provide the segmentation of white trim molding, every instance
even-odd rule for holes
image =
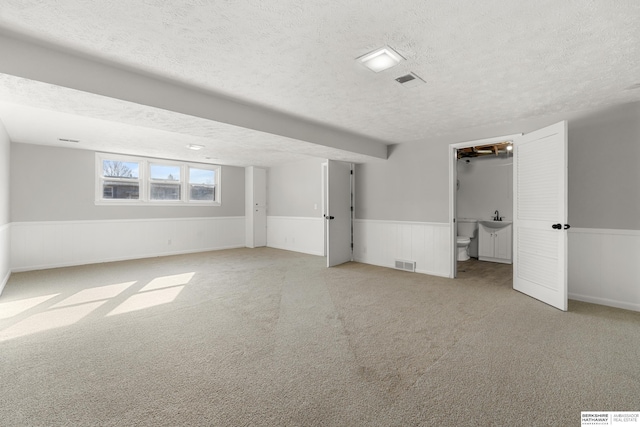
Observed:
[[[450,277],[451,267],[450,226],[446,223],[436,223],[401,221],[371,220],[355,219],[354,224],[354,260],[358,262],[393,268],[395,267],[395,260],[416,261],[416,272],[426,274],[446,277]]]
[[[11,239],[11,259],[12,271],[24,271],[105,262],[180,254],[241,247],[245,247],[245,216],[231,217],[178,218],[76,221],[26,222],[12,223]]]
[[[637,311],[640,311],[640,243],[640,230],[592,229],[571,228],[568,232],[569,247],[568,268],[568,295],[570,299]]]
[[[274,248],[287,250],[321,256],[324,256],[324,218],[318,217],[299,217],[277,216],[267,216],[267,246]]]

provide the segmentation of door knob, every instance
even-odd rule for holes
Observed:
[[[558,230],[562,229],[562,224],[558,224],[560,223],[556,224],[553,224],[552,227],[554,229],[558,229]]]
[[[564,228],[565,230],[570,228],[571,226],[568,224],[564,224]]]
[[[334,216],[330,216],[326,215],[325,216],[326,219],[330,220],[334,219]]]

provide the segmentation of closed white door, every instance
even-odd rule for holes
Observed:
[[[267,225],[266,202],[266,169],[254,168],[254,243],[255,247],[259,247],[266,246],[267,240]]]
[[[565,121],[519,137],[514,142],[514,254],[513,288],[566,312],[568,303],[567,288],[567,179],[567,125]]]
[[[352,225],[351,200],[351,164],[338,161],[329,160],[327,174],[327,213],[324,218],[327,224],[327,267],[335,266],[352,260],[352,238],[351,229]]]

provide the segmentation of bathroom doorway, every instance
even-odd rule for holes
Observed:
[[[451,234],[452,277],[457,277],[459,268],[469,275],[481,270],[480,266],[487,262],[506,263],[511,271],[510,261],[512,244],[509,224],[513,217],[513,156],[511,150],[513,140],[521,134],[516,134],[455,144],[451,144],[450,190]],[[458,239],[458,225],[465,235]],[[467,261],[458,261],[458,258],[466,258],[466,253],[471,258]],[[503,220],[498,224],[494,224],[492,220]],[[496,248],[495,254],[487,252]],[[488,225],[496,225],[495,230]]]

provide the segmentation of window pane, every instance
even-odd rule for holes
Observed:
[[[136,162],[128,162],[112,160],[103,160],[103,177],[115,177],[126,178],[139,179],[139,164]]]
[[[110,181],[104,181],[103,186],[103,199],[139,199],[139,184],[134,182]]]
[[[198,184],[194,185],[190,185],[190,200],[205,201],[215,201],[215,186],[210,186]]]
[[[215,182],[215,171],[211,170],[207,170],[194,168],[189,168],[189,184],[204,184],[213,185]]]
[[[151,164],[150,167],[150,176],[152,180],[159,180],[180,181],[180,166]]]
[[[190,200],[203,201],[215,201],[215,171],[195,168],[189,168],[189,188]]]
[[[151,200],[180,200],[181,186],[180,184],[162,183],[151,183],[151,195],[150,193]]]

